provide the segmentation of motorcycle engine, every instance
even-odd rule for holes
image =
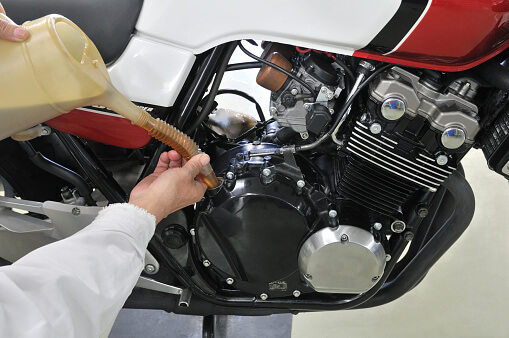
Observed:
[[[477,85],[466,80],[457,80],[443,88],[424,74],[416,74],[394,66],[370,83],[364,103],[352,107],[351,117],[334,137],[335,147],[329,146],[319,158],[293,152],[291,146],[281,153],[273,152],[282,145],[258,142],[241,144],[223,151],[213,162],[214,171],[224,179],[220,188],[208,192],[204,200],[198,204],[192,246],[193,256],[210,283],[226,292],[256,295],[261,298],[294,296],[315,292],[350,294],[364,293],[376,284],[384,272],[386,261],[390,259],[390,235],[412,232],[417,219],[425,217],[426,206],[441,184],[457,167],[460,160],[472,146],[479,127],[476,105],[472,101]],[[296,57],[284,57],[285,51],[268,46],[265,58],[297,75],[301,81],[272,73],[270,67],[260,69],[258,83],[271,90],[271,116],[284,128],[289,128],[300,137],[301,142],[320,137],[333,118],[345,80],[342,68],[322,55],[312,52]]]

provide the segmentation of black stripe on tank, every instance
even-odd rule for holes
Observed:
[[[413,27],[424,11],[427,5],[430,0],[402,0],[401,4],[397,11],[391,19],[366,47],[362,48],[363,50],[372,51],[384,54],[393,50]]]

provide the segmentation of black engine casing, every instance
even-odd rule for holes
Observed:
[[[261,150],[272,146],[265,144],[255,146],[247,145],[237,147],[227,152],[215,161],[214,166],[216,173],[225,177],[220,189],[209,194],[199,206],[199,214],[195,223],[194,254],[201,262],[206,261],[211,263],[204,270],[210,280],[216,283],[223,291],[236,290],[252,295],[267,294],[269,298],[290,296],[296,290],[302,293],[313,291],[301,280],[297,258],[301,244],[313,231],[328,225],[328,217],[329,201],[323,193],[315,188],[315,183],[321,180],[303,158],[297,160],[299,167],[293,167],[280,156],[247,156],[248,152],[254,149]],[[306,182],[305,187],[299,187],[297,182],[301,180]]]

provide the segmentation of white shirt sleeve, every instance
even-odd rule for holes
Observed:
[[[12,265],[0,268],[0,337],[99,337],[107,335],[116,317],[136,283],[143,268],[145,250],[155,230],[155,217],[142,209],[130,204],[114,204],[102,210],[94,222],[73,236],[38,249],[21,258]]]

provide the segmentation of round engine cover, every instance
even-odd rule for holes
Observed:
[[[341,225],[335,228],[324,228],[309,237],[302,246],[299,253],[299,269],[309,285],[317,292],[332,293],[364,293],[375,285],[384,271],[386,260],[385,252],[381,243],[377,242],[369,232],[357,227]]]

